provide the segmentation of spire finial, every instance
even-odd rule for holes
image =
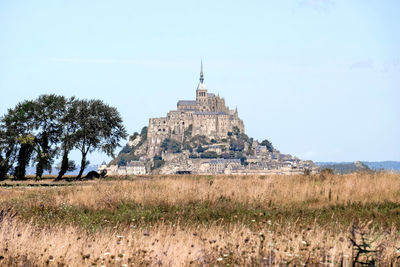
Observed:
[[[203,71],[203,67],[202,60],[201,61],[201,65],[200,78],[200,82],[203,83],[204,79]]]

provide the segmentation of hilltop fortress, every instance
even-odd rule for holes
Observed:
[[[149,123],[147,136],[148,146],[148,156],[151,157],[160,153],[161,145],[166,138],[171,138],[179,142],[183,141],[185,132],[191,128],[191,136],[202,135],[212,139],[217,139],[227,137],[228,132],[233,132],[234,126],[238,129],[240,133],[244,133],[244,126],[243,121],[239,118],[237,109],[231,110],[226,105],[224,99],[212,93],[208,93],[207,89],[204,83],[203,67],[201,63],[200,80],[196,90],[196,100],[179,100],[177,104],[177,110],[172,110],[168,112],[166,117],[156,118],[150,118]]]
[[[272,146],[271,142],[267,140],[260,142],[246,135],[243,121],[239,118],[237,109],[231,110],[226,104],[224,98],[208,92],[204,82],[203,67],[201,63],[200,80],[197,86],[195,100],[178,100],[177,109],[169,111],[165,117],[155,118],[150,118],[148,127],[144,127],[140,133],[135,133],[129,137],[129,142],[121,151],[118,156],[108,164],[103,164],[98,171],[105,171],[110,175],[172,174],[181,173],[206,174],[295,174],[318,171],[312,161],[304,161],[287,154],[282,154]]]

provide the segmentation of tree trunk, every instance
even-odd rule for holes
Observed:
[[[13,163],[10,163],[10,158],[12,154],[14,147],[15,146],[11,146],[11,148],[9,148],[5,154],[5,155],[4,159],[3,157],[0,153],[0,181],[6,179],[9,171]]]
[[[43,153],[37,153],[39,154],[38,157],[38,162],[36,166],[36,177],[38,178],[42,178],[43,173],[44,169],[44,160],[42,154]]]
[[[63,156],[60,170],[58,175],[56,179],[61,179],[65,174],[68,170],[69,161],[68,156],[69,152],[68,149],[64,149],[63,154]]]
[[[38,140],[39,142],[38,147],[39,145],[38,151],[39,149],[38,156],[38,162],[36,168],[36,177],[41,178],[45,169],[47,169],[47,168],[49,164],[49,150],[48,137],[46,132],[44,132],[42,137]],[[40,150],[41,148],[41,152]]]
[[[21,179],[25,177],[26,170],[26,166],[27,166],[31,157],[31,155],[33,151],[33,146],[29,144],[22,144],[19,151],[18,157],[18,161],[17,165],[15,169],[15,176],[17,179]]]
[[[79,173],[77,177],[77,178],[81,178],[84,171],[86,167],[86,153],[82,153],[82,157],[80,169]]]

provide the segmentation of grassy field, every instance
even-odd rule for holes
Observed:
[[[33,265],[106,266],[161,265],[165,266],[206,265],[227,266],[240,265],[273,266],[281,264],[288,265],[327,265],[378,264],[382,266],[400,264],[400,174],[382,172],[374,174],[359,173],[344,175],[280,176],[160,176],[82,181],[68,181],[54,182],[49,179],[41,181],[3,181],[0,185],[0,265]]]

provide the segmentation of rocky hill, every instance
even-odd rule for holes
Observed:
[[[161,150],[159,154],[150,157],[148,153],[147,127],[143,127],[140,133],[135,132],[130,138],[128,143],[123,147],[116,158],[111,161],[108,165],[127,166],[129,162],[135,161],[139,161],[146,165],[149,172],[156,173],[176,173],[183,172],[206,173],[210,172],[210,168],[215,172],[225,172],[227,168],[231,168],[235,172],[263,172],[273,169],[278,170],[284,168],[288,168],[304,171],[305,168],[312,169],[315,165],[310,161],[303,161],[290,155],[282,154],[273,147],[272,143],[268,140],[264,140],[260,142],[249,137],[238,129],[234,127],[232,132],[228,132],[226,137],[222,138],[210,138],[204,135],[192,135],[192,128],[190,125],[184,133],[182,139],[178,141],[172,138],[166,138],[161,144]]]

